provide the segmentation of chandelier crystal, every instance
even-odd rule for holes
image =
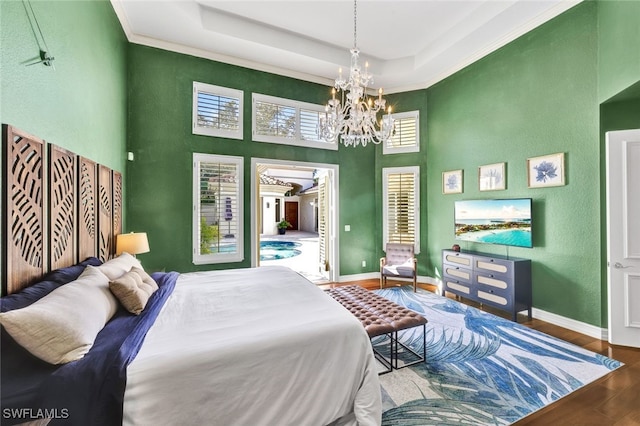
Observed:
[[[386,143],[393,134],[394,126],[394,120],[391,114],[391,106],[386,108],[386,101],[382,98],[383,88],[379,88],[377,97],[370,96],[367,92],[367,87],[373,83],[373,77],[368,71],[368,62],[363,70],[359,63],[359,50],[357,46],[357,0],[354,0],[354,46],[351,50],[351,64],[348,80],[343,79],[341,67],[332,92],[332,97],[325,107],[325,113],[320,118],[318,133],[321,138],[329,142],[335,142],[339,139],[345,146],[365,146],[369,143],[378,144],[382,142]],[[377,116],[381,111],[382,115],[379,122]],[[383,115],[386,109],[387,114]]]

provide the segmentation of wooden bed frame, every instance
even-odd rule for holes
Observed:
[[[9,125],[2,124],[2,177],[3,181],[2,252],[2,296],[14,293],[38,281],[49,271],[72,265],[92,256],[105,261],[112,257],[115,251],[115,236],[122,232],[122,191],[123,183],[121,173],[52,144]]]

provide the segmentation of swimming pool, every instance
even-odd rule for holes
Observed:
[[[260,261],[284,259],[294,257],[301,254],[301,251],[295,248],[301,246],[300,243],[289,241],[260,241]]]

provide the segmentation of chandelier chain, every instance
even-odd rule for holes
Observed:
[[[357,48],[357,0],[354,0],[354,48],[358,49]]]

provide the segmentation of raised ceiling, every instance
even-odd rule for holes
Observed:
[[[259,0],[250,1],[178,0],[110,0],[130,42],[161,48],[328,85],[332,85],[341,66],[347,74],[354,38],[353,1]],[[387,93],[426,88],[470,64],[577,4],[582,0],[422,0],[404,1],[358,0],[357,41],[363,61],[367,61],[374,78],[373,88],[384,87]]]

